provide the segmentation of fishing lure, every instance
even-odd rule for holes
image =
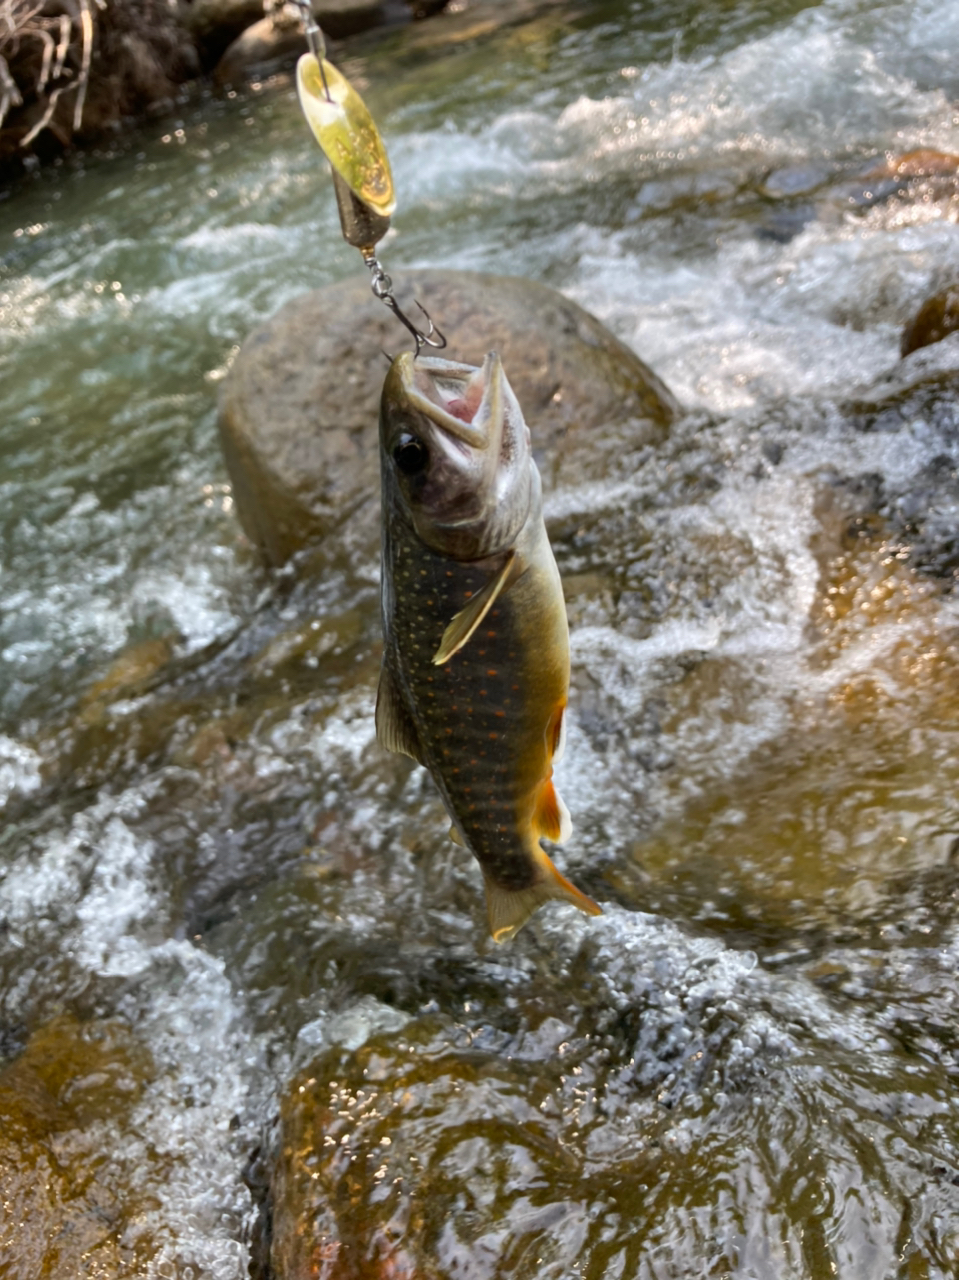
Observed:
[[[359,250],[370,273],[373,294],[386,305],[414,337],[416,356],[425,347],[444,349],[447,341],[418,302],[428,326],[425,333],[402,311],[394,296],[392,282],[377,258],[375,248],[389,228],[396,201],[391,170],[384,142],[365,103],[346,77],[326,59],[325,41],[307,0],[296,0],[301,9],[309,51],[299,58],[296,74],[297,90],[301,108],[313,135],[330,164],[342,233],[347,243]]]

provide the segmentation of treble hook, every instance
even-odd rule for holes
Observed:
[[[419,356],[424,346],[438,350],[446,348],[447,339],[434,323],[426,310],[419,301],[415,300],[429,327],[427,332],[423,333],[407,315],[402,311],[393,294],[392,280],[384,271],[372,249],[362,251],[364,260],[372,276],[371,288],[375,297],[386,304],[396,317],[407,329],[413,337],[415,344],[414,360]]]

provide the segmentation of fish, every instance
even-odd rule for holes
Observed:
[[[561,581],[543,520],[541,479],[532,455],[529,430],[497,353],[487,354],[481,367],[405,352],[392,360],[381,398],[382,561],[381,594],[384,648],[375,712],[377,739],[389,751],[405,754],[428,769],[451,818],[450,836],[474,855],[484,876],[490,933],[496,942],[509,941],[544,902],[560,899],[593,916],[602,909],[561,874],[539,843],[541,838],[560,844],[571,834],[571,819],[551,780],[564,747],[570,671],[568,626]]]

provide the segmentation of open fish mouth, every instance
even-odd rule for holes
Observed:
[[[473,448],[482,449],[498,446],[501,437],[504,411],[502,363],[497,353],[489,353],[480,368],[432,357],[414,358],[412,353],[407,352],[398,356],[393,367],[409,407],[425,415],[450,435]]]

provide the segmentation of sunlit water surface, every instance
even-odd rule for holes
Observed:
[[[137,139],[129,151],[42,174],[0,204],[0,921],[0,1047],[12,1063],[55,1017],[130,1029],[150,1060],[120,1103],[83,1128],[87,1162],[108,1162],[115,1273],[231,1280],[263,1267],[264,1190],[277,1157],[276,1264],[300,1265],[284,1204],[312,1223],[328,1276],[950,1277],[959,1255],[959,933],[959,653],[955,599],[959,347],[949,341],[897,367],[900,328],[928,293],[959,276],[956,181],[882,185],[885,157],[923,148],[959,153],[959,7],[935,1],[670,5],[556,3],[468,42],[455,38],[479,7],[346,52],[390,147],[401,207],[383,253],[390,266],[450,266],[530,275],[563,290],[605,321],[666,380],[688,411],[666,444],[608,482],[548,493],[547,513],[569,599],[575,684],[561,786],[577,827],[563,864],[608,910],[597,923],[551,908],[506,951],[486,941],[478,872],[455,847],[429,780],[374,747],[372,712],[379,649],[375,549],[347,525],[314,585],[263,571],[239,532],[214,426],[217,389],[245,333],[294,295],[358,270],[339,237],[330,190],[288,84],[197,108]],[[320,1152],[307,1169],[269,1145],[281,1099],[288,1133]]]

